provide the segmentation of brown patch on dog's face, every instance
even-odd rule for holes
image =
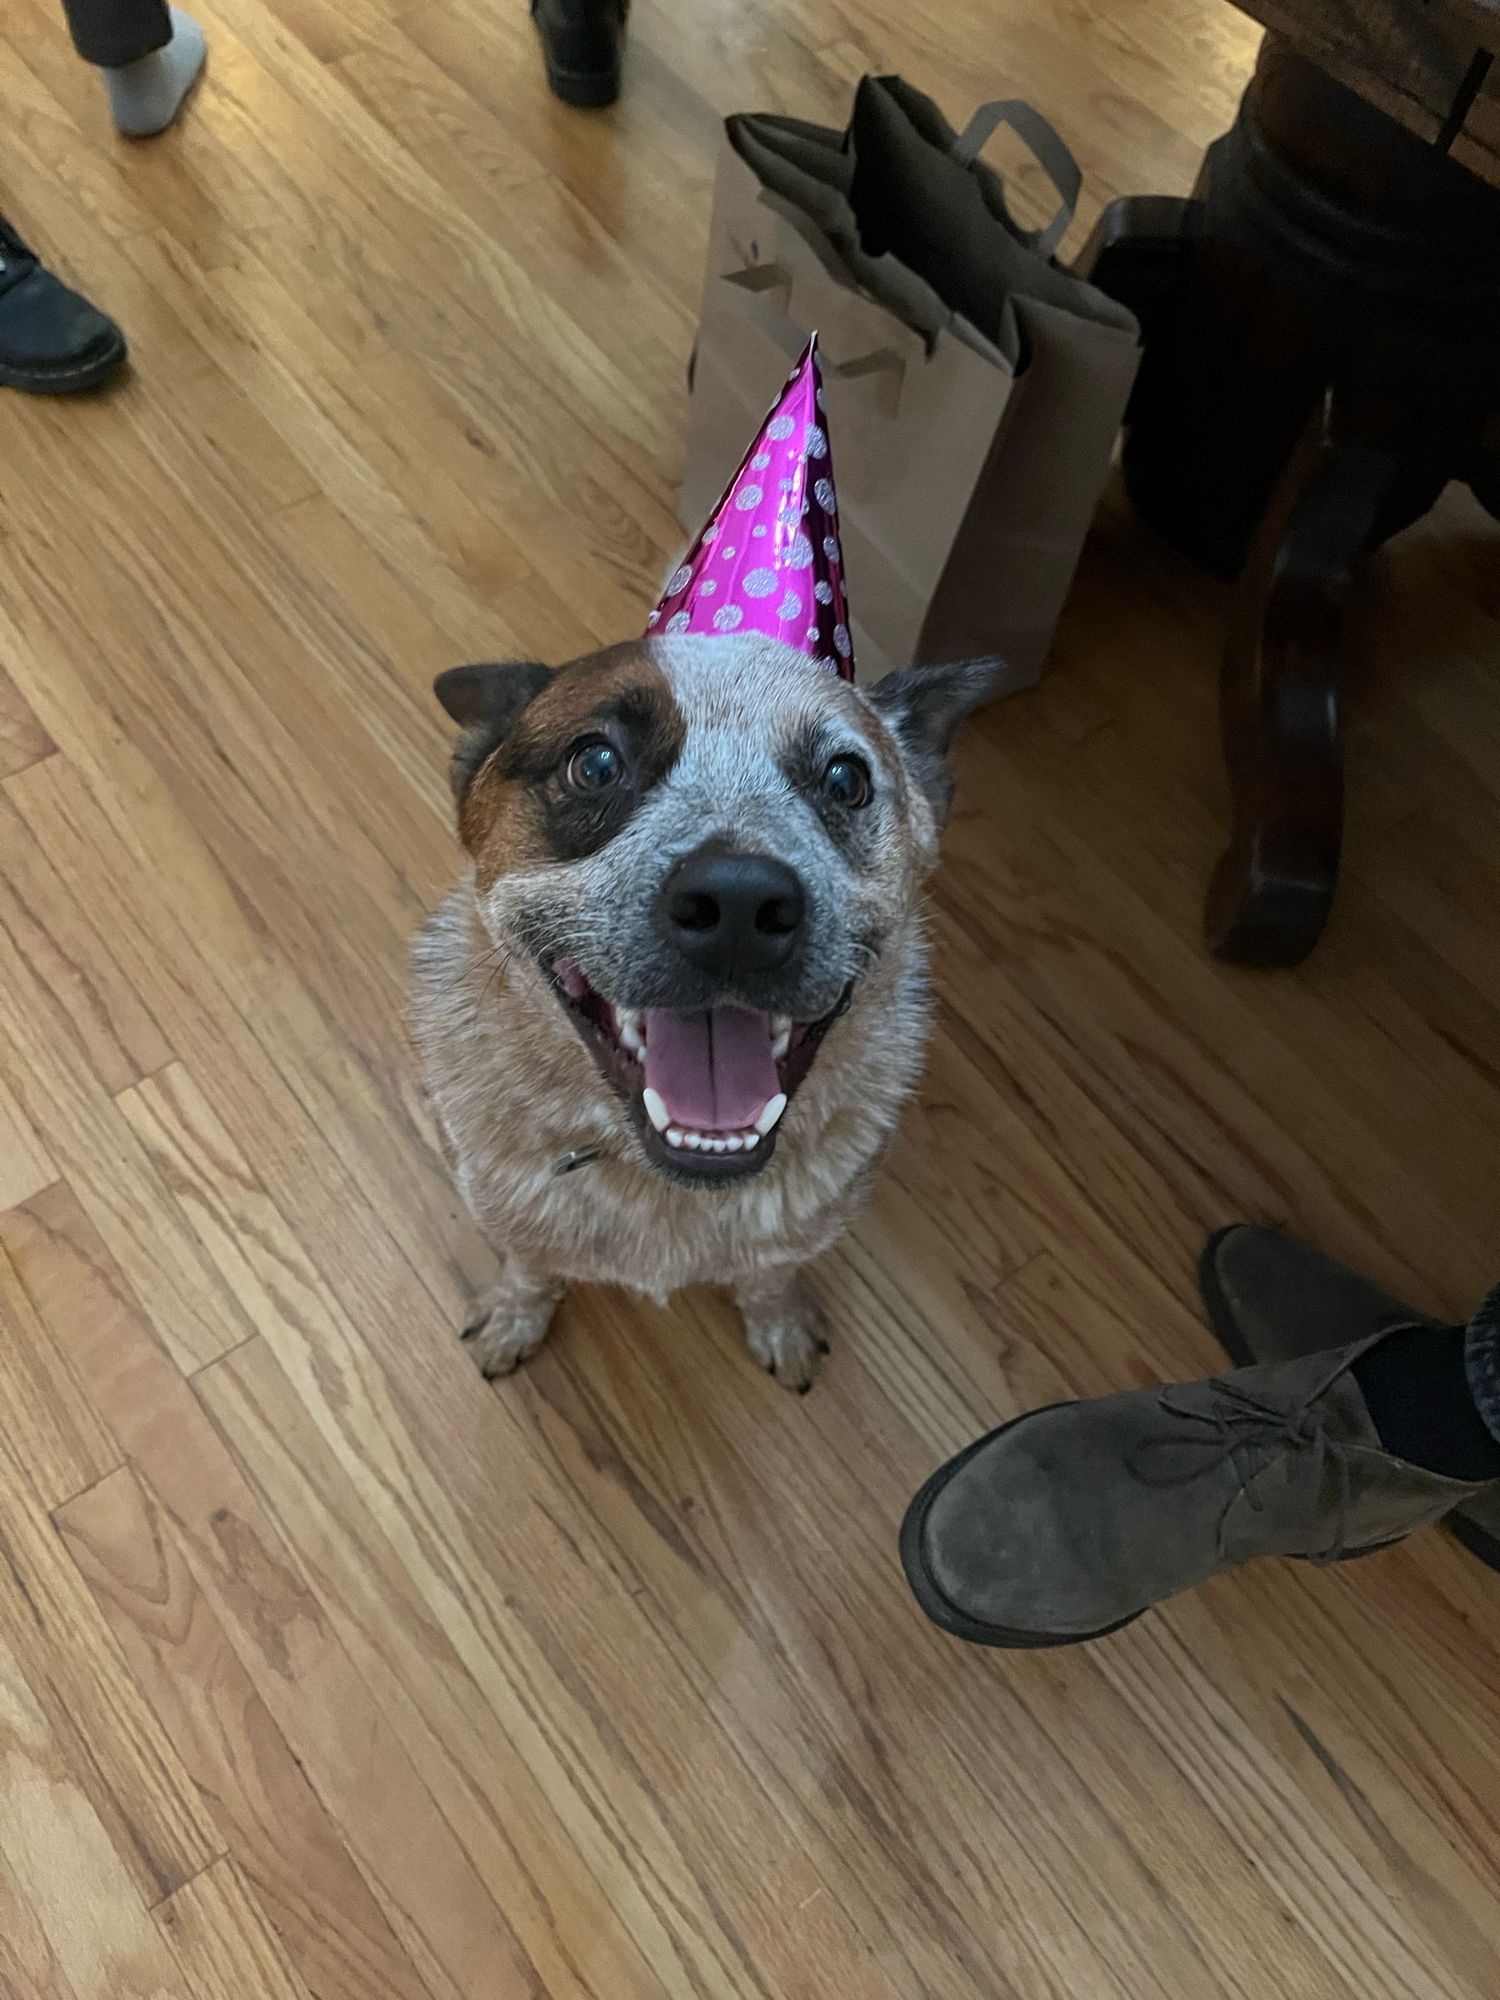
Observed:
[[[477,882],[482,892],[504,876],[544,863],[578,861],[591,855],[622,831],[649,792],[670,774],[682,751],[687,728],[664,674],[638,642],[619,646],[560,669],[522,709],[513,727],[478,769],[460,801],[459,834],[475,861]]]

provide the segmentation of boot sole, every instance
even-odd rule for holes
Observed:
[[[581,73],[557,69],[550,62],[545,67],[549,86],[554,96],[574,108],[593,109],[605,108],[617,101],[621,87],[621,70],[618,66],[606,71],[591,73]]]
[[[1200,1291],[1212,1331],[1235,1366],[1254,1366],[1258,1359],[1241,1336],[1233,1312],[1218,1280],[1214,1256],[1221,1241],[1241,1224],[1232,1224],[1211,1234],[1200,1257],[1198,1273]],[[1488,1567],[1500,1573],[1500,1541],[1456,1511],[1446,1516],[1442,1524],[1462,1546]],[[1340,1560],[1376,1551],[1374,1547],[1351,1552]],[[1396,1543],[1386,1543],[1377,1546],[1390,1547]]]
[[[1015,1630],[975,1619],[951,1602],[928,1572],[923,1545],[926,1522],[936,1498],[973,1456],[1017,1425],[1044,1411],[1029,1411],[986,1434],[931,1475],[909,1505],[900,1530],[900,1556],[907,1581],[924,1614],[941,1629],[962,1640],[989,1648],[1012,1650],[1040,1650],[1090,1642],[1116,1632],[1143,1614],[1139,1611],[1090,1632],[1054,1634]],[[1059,1403],[1046,1408],[1065,1407]]]

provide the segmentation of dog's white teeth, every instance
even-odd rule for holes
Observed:
[[[773,1130],[787,1108],[788,1098],[784,1093],[779,1093],[768,1101],[754,1123],[755,1132],[761,1136],[766,1136]]]
[[[771,1050],[774,1060],[779,1061],[783,1060],[789,1051],[791,1038],[792,1024],[791,1017],[776,1015],[771,1018]]]
[[[648,1086],[643,1093],[643,1106],[652,1125],[659,1132],[667,1132],[671,1122],[670,1114],[662,1097],[655,1089]],[[678,1144],[682,1140],[679,1133]]]
[[[616,1031],[622,1046],[638,1060],[643,1060],[645,1047],[644,1016],[640,1009],[615,1009]]]
[[[755,1131],[745,1131],[725,1134],[688,1130],[669,1125],[662,1132],[667,1144],[675,1150],[689,1150],[703,1154],[726,1155],[750,1151],[760,1143],[761,1134]]]

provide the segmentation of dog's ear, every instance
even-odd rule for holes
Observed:
[[[445,671],[434,681],[434,694],[461,731],[450,764],[450,781],[455,797],[461,801],[478,769],[510,733],[523,711],[552,679],[552,670],[537,662],[465,664]]]
[[[947,759],[961,722],[1000,689],[1007,671],[1003,660],[983,658],[950,665],[917,668],[891,673],[868,690],[868,698],[899,741],[913,776],[928,800],[941,827],[952,802],[954,783]]]

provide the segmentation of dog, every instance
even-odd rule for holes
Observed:
[[[738,634],[646,637],[551,669],[534,662],[458,666],[436,679],[435,694],[459,730],[450,770],[467,870],[414,946],[413,1028],[428,1095],[458,1191],[501,1266],[465,1334],[487,1379],[507,1374],[539,1349],[566,1285],[621,1283],[662,1302],[677,1289],[705,1281],[732,1289],[754,1358],[785,1385],[805,1392],[828,1345],[805,1270],[839,1238],[880,1162],[922,1070],[931,1009],[921,901],[952,792],[947,756],[961,720],[995,690],[1004,669],[991,660],[898,672],[864,691],[773,638]]]

